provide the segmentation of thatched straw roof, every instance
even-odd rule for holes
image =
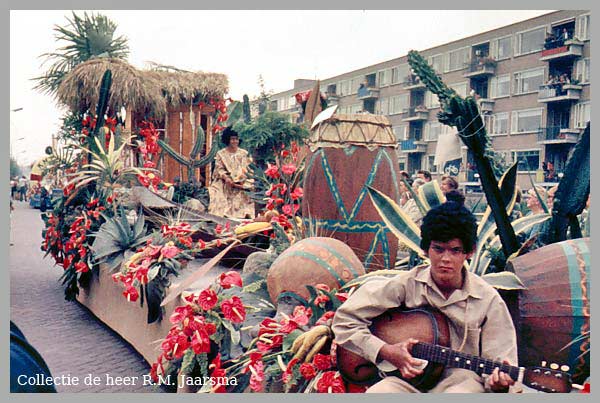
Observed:
[[[60,85],[57,92],[58,100],[72,110],[83,111],[89,109],[94,110],[97,105],[101,80],[106,69],[110,69],[112,73],[112,81],[109,110],[116,111],[122,106],[132,107],[132,111],[146,113],[158,118],[166,115],[167,105],[177,106],[182,103],[188,103],[211,97],[223,97],[228,90],[228,80],[224,74],[195,72],[146,70],[139,70],[122,60],[110,58],[95,58],[78,65],[67,75]]]

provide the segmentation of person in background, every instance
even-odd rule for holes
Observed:
[[[22,201],[27,201],[28,182],[25,176],[22,176],[19,180],[18,182],[19,200]]]
[[[215,158],[215,168],[213,172],[213,180],[209,188],[210,205],[209,203],[209,213],[220,216],[235,218],[255,218],[254,204],[250,198],[248,192],[252,187],[252,180],[249,176],[249,167],[252,162],[252,158],[247,151],[239,147],[240,143],[239,134],[230,127],[226,127],[222,134],[222,142],[227,146],[219,151]]]
[[[532,187],[528,192],[527,206],[530,211],[526,214],[527,216],[531,215],[544,213],[544,210],[536,194],[535,190],[537,190],[538,193],[543,200],[547,200],[547,193],[545,189],[539,186],[536,186],[534,191]]]
[[[446,194],[451,191],[454,190],[458,190],[459,186],[459,184],[457,180],[453,177],[449,175],[443,175],[441,179],[441,182],[440,187],[443,193]]]
[[[12,200],[16,200],[18,191],[18,177],[13,177],[10,182],[11,190],[11,198]]]
[[[409,192],[407,195],[408,198],[403,207],[404,210],[417,225],[420,225],[421,221],[423,217],[421,211]],[[414,180],[412,188],[416,195],[419,187],[425,183],[425,181],[419,178]]]
[[[425,170],[418,170],[417,173],[417,178],[419,178],[425,181],[426,182],[430,182],[432,179],[431,173],[429,171]]]

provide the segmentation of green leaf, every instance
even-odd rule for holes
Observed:
[[[296,339],[298,337],[305,332],[299,329],[296,329],[294,330],[284,337],[282,346],[282,350],[285,351],[289,350]]]
[[[229,321],[227,320],[223,320],[222,323],[225,328],[230,332],[230,334],[232,345],[238,345],[240,341],[240,334],[239,330],[235,329],[234,325]]]
[[[193,370],[195,365],[195,354],[192,348],[188,348],[185,352],[182,360],[180,373],[186,375],[190,374]]]
[[[242,103],[238,101],[234,101],[229,104],[227,108],[228,119],[226,121],[226,126],[231,126],[237,122],[242,117],[243,113],[243,105]]]
[[[159,272],[160,266],[158,265],[154,265],[156,266],[151,267],[148,272],[148,282],[152,281],[156,276]]]
[[[426,211],[428,211],[434,207],[441,204],[445,202],[445,197],[441,189],[437,180],[433,180],[424,184],[419,187],[417,192],[420,200]]]
[[[409,248],[415,251],[420,255],[424,254],[419,245],[421,240],[420,229],[404,211],[390,198],[381,192],[371,187],[367,187],[371,199],[376,209],[390,231],[403,243]]]
[[[485,280],[496,289],[507,290],[522,290],[526,289],[525,285],[521,281],[515,273],[504,271],[505,272],[485,274],[480,277]]]

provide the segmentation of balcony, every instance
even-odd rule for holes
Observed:
[[[497,63],[494,59],[488,58],[480,58],[480,59],[469,64],[467,71],[462,75],[467,78],[484,77],[494,75],[495,73]]]
[[[538,102],[542,103],[546,103],[562,101],[577,101],[580,99],[581,95],[582,86],[575,84],[562,84],[559,83],[555,84],[549,84],[540,86],[538,94]]]
[[[326,95],[328,103],[329,107],[330,106],[338,104],[340,96],[335,93],[329,93],[329,91]]]
[[[416,107],[403,110],[403,117],[402,121],[406,122],[415,121],[424,121],[428,120],[429,112],[427,108],[420,106],[422,107]]]
[[[408,75],[410,76],[406,76],[404,81],[402,85],[404,89],[408,90],[419,89],[424,89],[426,88],[425,84],[421,82],[419,78],[415,75]]]
[[[582,57],[584,43],[574,39],[564,41],[559,39],[552,41],[546,43],[541,55],[540,60],[547,61],[562,59],[566,59]]]
[[[551,126],[544,128],[540,128],[538,132],[538,143],[543,144],[567,144],[576,143],[578,139],[581,132],[580,129],[567,128],[563,128],[559,126]]]
[[[481,113],[492,113],[494,108],[495,100],[486,98],[481,98],[477,101]]]
[[[378,88],[370,87],[362,87],[357,90],[357,97],[359,100],[363,100],[376,99],[379,97],[379,90]]]
[[[410,139],[408,140],[404,140],[400,142],[400,147],[402,152],[407,153],[426,153],[427,149],[427,143],[419,140]]]

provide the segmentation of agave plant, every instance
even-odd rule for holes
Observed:
[[[105,193],[106,197],[112,195],[114,189],[134,179],[145,171],[151,170],[147,168],[125,167],[123,153],[126,143],[121,144],[116,150],[114,137],[111,133],[107,149],[103,146],[101,141],[97,137],[93,138],[98,151],[94,152],[87,148],[82,146],[76,146],[81,150],[90,154],[91,158],[91,162],[84,165],[81,170],[72,175],[69,185],[74,183],[76,191],[78,190],[91,182],[95,181],[99,190]]]
[[[523,288],[523,284],[514,273],[505,271],[498,273],[487,273],[489,267],[492,260],[492,248],[500,248],[500,238],[496,233],[496,226],[491,215],[489,206],[478,227],[478,242],[470,263],[468,267],[469,271],[479,275],[496,288],[510,290]],[[408,248],[418,254],[423,260],[427,260],[425,253],[420,247],[421,236],[420,229],[400,206],[389,197],[374,188],[369,187],[368,191],[375,207],[390,231],[396,235],[401,243],[405,244]],[[516,165],[513,165],[502,177],[500,181],[500,193],[506,195],[502,198],[509,201],[504,205],[509,215],[512,210],[516,197]],[[525,217],[512,222],[512,229],[517,234],[526,232],[533,226],[549,219],[551,215],[545,214]],[[424,206],[425,204],[425,194],[429,193],[429,206],[434,205],[436,192],[427,191],[427,187],[431,188],[440,187],[435,180],[421,187],[417,195]],[[519,253],[519,250],[509,256],[509,258]],[[441,198],[436,199],[441,202]]]
[[[133,225],[130,225],[127,216],[121,207],[118,212],[114,217],[109,217],[103,214],[105,221],[99,229],[98,232],[93,235],[94,241],[90,248],[96,263],[105,263],[108,267],[110,271],[117,269],[123,261],[127,251],[133,251],[146,242],[149,237],[146,233],[144,214],[139,211]]]

